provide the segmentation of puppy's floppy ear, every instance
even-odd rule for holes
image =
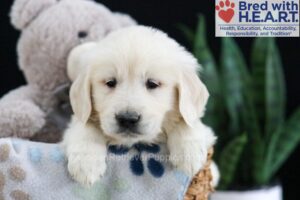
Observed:
[[[88,59],[87,59],[89,54],[93,49],[97,47],[97,46],[96,42],[87,42],[74,48],[69,55],[68,60],[67,68],[67,72],[68,76],[72,82],[81,74],[82,70],[86,70],[86,68],[88,65],[87,63]]]
[[[81,72],[77,77],[75,81],[72,85],[70,91],[70,99],[73,111],[75,115],[80,120],[84,123],[87,123],[90,117],[92,110],[91,90],[90,75],[89,69],[88,69],[81,71]]]
[[[179,111],[182,117],[187,125],[192,126],[195,120],[198,120],[201,116],[202,118],[205,108],[205,106],[207,102],[209,95],[208,91],[206,87],[201,81],[198,77],[196,71],[189,69],[185,70],[182,71],[184,72],[180,74],[180,75],[178,87],[179,101]]]
[[[90,57],[91,53],[97,47],[97,43],[93,42],[89,42],[79,46],[73,49],[69,55],[67,69],[67,73],[69,77],[73,83],[70,90],[70,98],[73,111],[76,117],[77,116],[84,124],[89,120],[92,110],[91,88],[90,77],[90,66],[88,62]]]

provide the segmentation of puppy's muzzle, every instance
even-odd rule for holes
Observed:
[[[136,133],[136,134],[138,133],[137,130],[138,125],[141,119],[141,115],[135,112],[127,111],[126,112],[122,112],[115,115],[116,120],[120,129],[120,132],[125,132]]]

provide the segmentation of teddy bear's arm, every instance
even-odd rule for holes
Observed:
[[[35,103],[38,96],[38,90],[30,86],[23,86],[10,92],[3,97],[0,101],[0,137],[15,137],[28,138],[32,137],[35,133],[43,127],[45,123],[45,114],[43,110]]]

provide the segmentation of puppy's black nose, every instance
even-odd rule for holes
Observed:
[[[119,126],[123,128],[130,129],[135,127],[140,120],[141,116],[137,113],[136,112],[132,112],[126,111],[128,112],[123,112],[116,115],[115,117],[117,121]]]

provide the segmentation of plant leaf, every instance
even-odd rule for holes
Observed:
[[[194,43],[195,35],[195,34],[192,29],[187,26],[183,24],[178,24],[177,27],[183,34],[184,36],[190,44],[193,44]]]
[[[265,144],[261,136],[259,129],[256,115],[253,106],[252,97],[249,92],[247,96],[244,97],[244,104],[241,111],[242,115],[243,125],[248,134],[248,143],[246,149],[247,147],[248,152],[245,154],[249,160],[249,163],[244,163],[245,165],[249,165],[250,162],[250,166],[244,166],[250,171],[251,178],[255,186],[256,185],[261,185],[263,181],[262,180],[262,167],[264,163],[265,155]],[[249,175],[249,171],[247,172]]]
[[[259,122],[265,126],[263,128],[268,140],[271,134],[274,133],[282,124],[284,120],[285,108],[285,87],[281,63],[280,55],[276,46],[274,38],[258,38],[255,40],[254,47],[252,53],[252,58],[253,80],[254,78],[253,85],[254,90],[253,97],[255,108]]]
[[[272,172],[273,158],[275,151],[276,145],[280,135],[283,132],[282,127],[275,132],[274,133],[272,137],[271,137],[269,142],[266,148],[266,154],[264,164],[262,171],[262,184],[267,184],[271,181],[270,179],[272,178],[273,174]]]
[[[271,49],[267,63],[268,67],[267,72],[268,76],[267,83],[267,100],[266,121],[266,131],[268,138],[272,137],[271,135],[275,131],[283,124],[285,116],[286,96],[284,76],[282,68],[281,60],[279,52],[275,42],[274,38],[272,38]]]
[[[249,84],[249,76],[243,56],[239,48],[235,42],[232,38],[222,38],[221,61],[222,61],[221,68],[222,74],[223,90],[228,111],[230,119],[231,125],[230,131],[237,134],[245,130],[241,130],[241,124],[242,122],[240,116],[243,106],[244,92],[246,92]]]
[[[288,121],[286,123],[281,130],[275,133],[277,134],[273,136],[271,141],[270,146],[273,145],[274,146],[269,153],[272,157],[270,162],[268,163],[270,168],[269,173],[265,179],[270,180],[272,177],[278,170],[297,146],[299,144],[300,140],[300,108],[298,108]]]
[[[194,53],[199,63],[203,66],[203,70],[200,76],[203,81],[207,87],[210,94],[210,98],[207,105],[206,109],[206,113],[203,121],[210,126],[216,131],[214,132],[220,132],[222,120],[223,122],[224,120],[222,117],[222,109],[223,111],[222,102],[222,96],[220,86],[220,82],[219,75],[217,69],[215,60],[207,44],[205,18],[201,14],[199,17],[196,34],[195,39]]]
[[[220,158],[218,163],[221,174],[221,178],[219,186],[219,190],[223,190],[227,189],[234,179],[234,175],[236,171],[240,158],[245,146],[247,143],[247,136],[246,134],[242,134],[234,139],[225,147],[221,153]]]
[[[245,159],[249,159],[250,166],[240,165],[244,169],[248,169],[244,177],[248,177],[249,173],[252,182],[260,184],[261,180],[261,169],[264,158],[264,144],[261,136],[256,114],[254,111],[251,82],[249,73],[246,66],[242,53],[232,38],[223,38],[222,43],[222,69],[225,97],[230,118],[231,126],[231,131],[236,134],[247,131],[249,144],[246,146],[247,152],[244,153]],[[249,182],[251,180],[244,180],[245,182]]]

